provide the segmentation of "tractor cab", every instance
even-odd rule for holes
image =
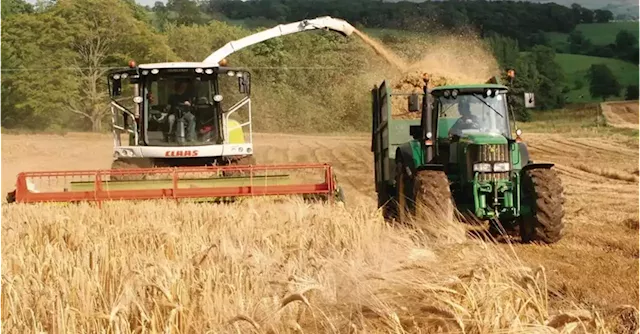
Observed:
[[[111,100],[113,126],[117,133],[115,146],[124,146],[120,139],[120,134],[125,133],[129,134],[128,146],[161,147],[187,147],[246,143],[242,127],[250,126],[250,73],[244,70],[201,63],[165,63],[136,65],[132,62],[129,68],[114,70],[108,74],[109,89]],[[245,105],[249,113],[239,114],[239,109]]]
[[[437,162],[448,168],[458,171],[460,158],[458,152],[458,148],[463,147],[467,144],[505,144],[513,139],[510,113],[508,108],[507,97],[508,87],[495,84],[486,84],[482,85],[448,86],[442,86],[435,88],[431,91],[433,98],[433,111],[436,127],[436,142],[434,154]]]

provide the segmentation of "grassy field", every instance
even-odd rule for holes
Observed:
[[[589,85],[585,76],[590,66],[594,64],[606,64],[612,71],[623,87],[620,93],[619,97],[624,97],[626,85],[638,83],[639,77],[638,66],[634,64],[615,59],[568,54],[556,54],[556,62],[563,68],[566,78],[566,82],[572,90],[568,95],[568,101],[576,103],[598,101],[598,99],[591,98],[589,91]],[[576,80],[582,81],[584,86],[577,88],[575,84]]]
[[[535,161],[553,161],[565,187],[566,235],[559,243],[549,246],[496,243],[470,237],[464,225],[421,218],[412,226],[403,227],[384,224],[376,208],[369,134],[322,136],[256,134],[256,156],[258,163],[293,162],[331,162],[347,195],[346,207],[304,203],[294,199],[278,203],[261,199],[229,205],[158,203],[107,203],[101,210],[94,206],[2,205],[2,330],[11,333],[38,332],[61,333],[104,332],[249,333],[423,333],[435,331],[477,333],[567,333],[584,327],[589,333],[634,333],[638,328],[638,292],[638,133],[588,125],[589,110],[534,114],[534,122],[526,124],[524,138]],[[111,142],[108,135],[70,133],[66,135],[2,134],[2,192],[8,192],[19,171],[100,168],[109,167]]]
[[[626,30],[632,33],[637,37],[639,36],[639,22],[610,22],[607,23],[578,24],[574,30],[581,31],[584,35],[584,37],[590,40],[595,45],[605,45],[616,42],[615,41],[616,36],[619,31]],[[569,34],[554,32],[550,32],[546,34],[549,38],[551,43],[554,47],[558,47],[562,50],[567,50],[568,46],[567,39]]]

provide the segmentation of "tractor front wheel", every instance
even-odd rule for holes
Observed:
[[[402,163],[398,163],[396,173],[396,184],[398,197],[397,214],[397,220],[401,223],[407,223],[407,219],[409,214],[418,219],[432,219],[452,221],[454,217],[454,206],[447,176],[443,171],[428,170],[416,171],[412,177],[408,176],[406,169]]]
[[[522,178],[523,196],[523,204],[528,205],[531,210],[531,215],[521,218],[520,223],[520,235],[523,243],[527,243],[538,241],[549,244],[557,242],[562,238],[564,226],[563,218],[565,213],[563,207],[565,199],[564,199],[562,183],[555,170],[547,169],[526,170]]]
[[[445,222],[452,222],[454,218],[454,205],[450,189],[449,180],[444,171],[424,170],[415,172],[414,184],[415,204],[415,214],[417,218],[426,219],[436,219]]]

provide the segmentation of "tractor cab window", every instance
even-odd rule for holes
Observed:
[[[506,102],[504,94],[499,94],[494,97],[487,97],[480,94],[461,94],[454,98],[439,97],[439,118],[442,126],[444,121],[449,136],[453,135],[462,136],[466,133],[491,133],[498,134],[510,137],[508,113]]]
[[[218,126],[215,115],[215,108],[213,104],[214,81],[205,79],[201,77],[187,74],[180,75],[176,74],[167,74],[148,78],[144,90],[146,105],[146,143],[151,146],[175,146],[216,144]]]

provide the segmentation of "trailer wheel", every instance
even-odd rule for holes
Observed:
[[[407,223],[407,217],[410,209],[407,203],[407,198],[411,199],[410,193],[407,188],[408,182],[410,178],[406,173],[405,166],[400,159],[396,164],[396,192],[397,196],[394,211],[395,217],[399,223]]]
[[[454,220],[454,206],[448,178],[444,171],[425,170],[415,172],[414,185],[414,192],[415,204],[414,213],[417,219],[437,219],[442,221],[451,222]]]
[[[557,242],[562,238],[564,226],[563,218],[565,213],[563,206],[565,202],[562,183],[555,170],[547,169],[536,169],[526,171],[522,177],[523,197],[523,203],[531,207],[531,216],[520,218],[520,235],[523,243],[529,243],[535,241],[539,241],[549,244]]]

